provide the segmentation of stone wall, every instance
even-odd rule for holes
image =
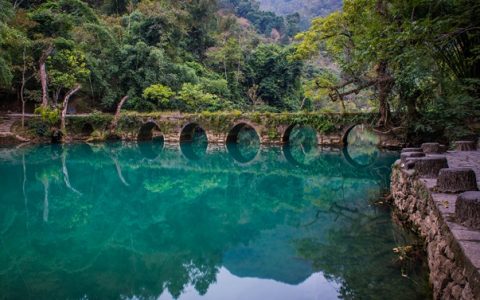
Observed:
[[[434,192],[435,180],[421,178],[416,175],[415,171],[402,168],[399,160],[393,168],[391,187],[395,210],[401,220],[411,226],[425,241],[430,273],[430,281],[435,299],[480,299],[480,279],[478,267],[478,261],[475,261],[476,252],[480,249],[468,249],[472,238],[476,240],[479,236],[478,232],[471,231],[455,223],[453,219],[455,195],[439,194]]]
[[[244,123],[256,130],[262,144],[282,144],[285,140],[285,135],[292,126],[299,125],[309,126],[317,132],[318,145],[330,145],[341,146],[345,144],[345,139],[349,131],[356,125],[370,125],[375,124],[377,115],[369,113],[349,114],[288,113],[243,113],[237,112],[221,113],[200,113],[196,114],[162,113],[147,114],[129,113],[121,115],[117,129],[117,134],[125,140],[135,140],[142,126],[148,123],[154,123],[161,131],[167,142],[179,142],[182,130],[188,125],[194,123],[205,130],[210,143],[222,144],[226,142],[228,134],[236,125]],[[73,116],[67,118],[67,135],[73,138],[86,138],[80,133],[85,124],[90,124],[95,131],[105,131],[112,119],[112,115],[99,114],[95,115]],[[389,132],[385,134],[379,133],[379,148],[400,148],[404,143],[404,137],[402,133]]]

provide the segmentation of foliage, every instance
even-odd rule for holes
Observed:
[[[467,126],[465,120],[470,120],[479,114],[478,107],[470,105],[479,97],[479,81],[480,75],[477,71],[480,60],[479,55],[473,55],[480,42],[480,33],[478,29],[478,19],[471,15],[480,10],[480,6],[472,1],[395,1],[371,0],[354,0],[344,2],[343,11],[333,13],[328,16],[313,20],[311,29],[296,36],[300,41],[293,57],[297,59],[305,59],[325,50],[332,56],[341,68],[342,74],[337,79],[325,81],[325,76],[321,75],[313,79],[308,93],[313,94],[316,87],[319,91],[324,90],[334,100],[352,100],[352,96],[370,88],[377,98],[376,104],[386,125],[391,122],[389,118],[390,106],[395,106],[396,110],[404,113],[403,125],[407,128],[412,142],[428,136],[432,139],[445,138],[452,139],[473,134],[472,129]]]
[[[35,114],[36,114],[40,115],[41,119],[45,122],[50,126],[56,126],[60,120],[60,110],[56,108],[44,107],[39,107],[35,109]]]
[[[149,100],[157,101],[160,107],[169,108],[171,99],[175,94],[170,87],[159,84],[155,84],[146,88],[143,93],[143,97]]]
[[[113,112],[121,98],[129,96],[125,109],[146,112],[169,110],[188,112],[236,109],[246,112],[318,111],[343,113],[379,110],[378,123],[388,130],[394,127],[405,128],[411,140],[469,137],[478,133],[477,127],[469,124],[477,122],[480,87],[479,22],[480,4],[473,0],[446,1],[354,0],[344,1],[342,10],[336,10],[341,2],[336,0],[291,1],[249,0],[147,1],[75,0],[17,1],[14,6],[10,1],[0,0],[0,90],[2,102],[25,99],[29,102],[38,101],[42,92],[41,72],[42,60],[46,62],[48,102],[54,105],[73,86],[81,83],[82,89],[74,95],[76,104],[94,111]],[[297,34],[313,15],[323,16],[313,20],[309,31]],[[290,43],[296,34],[298,43]],[[331,8],[336,11],[326,15]]]
[[[67,49],[58,51],[54,56],[49,57],[47,65],[48,65],[48,73],[50,80],[52,86],[59,89],[63,88],[70,89],[74,87],[77,82],[87,79],[90,74],[90,70],[86,66],[86,61],[85,56],[80,50],[65,50]]]
[[[203,111],[216,111],[226,107],[227,103],[223,101],[217,96],[213,94],[204,91],[201,85],[197,84],[185,83],[179,93],[178,98],[181,101],[182,105],[192,111],[198,112]]]

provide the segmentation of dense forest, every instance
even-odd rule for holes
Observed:
[[[429,136],[464,137],[475,133],[479,108],[480,74],[480,2],[473,0],[352,0],[344,1],[342,9],[313,20],[310,28],[302,32],[302,20],[338,6],[340,1],[279,1],[275,12],[265,10],[273,7],[271,1],[241,0],[65,0],[54,1],[33,0],[0,1],[0,106],[5,110],[21,111],[22,107],[46,115],[53,114],[70,102],[69,112],[114,111],[121,100],[125,100],[124,108],[141,112],[156,111],[180,111],[189,112],[237,110],[246,111],[299,111],[338,112],[379,111],[378,126],[389,130],[407,130],[412,138]]]

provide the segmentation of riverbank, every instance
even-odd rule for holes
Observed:
[[[398,160],[393,167],[391,186],[394,208],[401,220],[411,226],[425,241],[430,273],[429,277],[435,299],[480,299],[480,229],[471,226],[472,222],[462,222],[459,210],[458,196],[464,191],[470,189],[465,188],[466,180],[448,180],[452,186],[461,186],[457,189],[453,188],[456,193],[445,193],[445,178],[447,172],[438,166],[445,159],[453,173],[458,172],[471,175],[471,169],[476,175],[476,179],[480,178],[480,151],[450,151],[440,156],[428,149],[425,159],[421,157],[423,151],[413,155],[402,154],[402,160]],[[427,159],[429,163],[437,162],[435,167],[433,163],[429,168],[431,172],[424,172]],[[478,183],[474,178],[474,185],[471,189],[478,190]],[[413,149],[405,151],[419,151]]]

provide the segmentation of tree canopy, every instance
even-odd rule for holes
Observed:
[[[114,112],[121,98],[128,97],[125,109],[140,111],[173,110],[192,112],[201,110],[284,111],[312,110],[322,112],[352,112],[377,110],[379,114],[378,126],[386,129],[407,130],[412,139],[430,137],[460,138],[475,134],[480,86],[480,29],[479,22],[480,4],[475,0],[409,1],[389,0],[344,0],[342,9],[314,19],[309,30],[300,33],[306,17],[305,7],[310,7],[313,14],[318,15],[339,7],[339,1],[282,2],[274,9],[271,1],[241,0],[132,0],[126,1],[110,0],[12,1],[0,0],[0,90],[2,107],[17,107],[20,102],[52,109],[62,108],[61,101],[73,87],[81,87],[72,98],[72,111],[88,112],[95,110]]]

